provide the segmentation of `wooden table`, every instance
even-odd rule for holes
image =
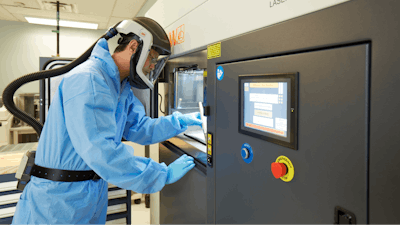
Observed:
[[[19,139],[19,135],[26,134],[34,134],[37,132],[30,126],[25,126],[21,127],[14,127],[10,128],[10,137],[12,134],[13,138],[13,144],[18,144]]]

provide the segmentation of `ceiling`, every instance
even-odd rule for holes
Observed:
[[[126,19],[131,19],[135,17],[145,4],[147,0],[60,0],[60,19],[64,20],[95,23],[99,24],[98,29],[107,29],[119,21]],[[24,16],[27,16],[43,18],[56,18],[56,8],[55,4],[56,0],[0,0],[0,20],[27,22]]]

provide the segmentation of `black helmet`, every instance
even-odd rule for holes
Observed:
[[[170,55],[171,51],[170,42],[167,35],[162,27],[155,21],[149,18],[143,17],[135,17],[133,20],[141,25],[151,32],[153,36],[153,46],[157,52],[161,55]]]

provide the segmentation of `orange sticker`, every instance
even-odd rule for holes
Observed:
[[[185,26],[183,23],[182,25],[178,27],[170,32],[169,31],[169,36],[170,44],[171,46],[175,46],[176,44],[180,44],[184,42],[185,40]]]

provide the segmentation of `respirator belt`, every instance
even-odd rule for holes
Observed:
[[[71,182],[90,180],[96,180],[101,179],[95,172],[91,170],[89,171],[74,171],[68,170],[52,169],[43,167],[36,165],[34,165],[31,171],[31,175],[41,178],[42,178],[54,181]]]

